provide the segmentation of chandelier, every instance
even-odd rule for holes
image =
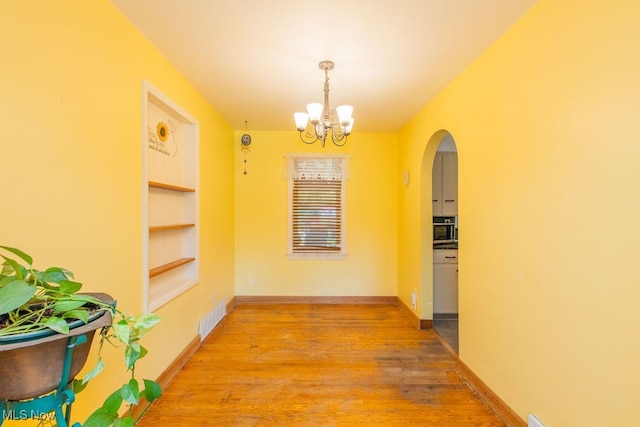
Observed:
[[[352,117],[353,107],[348,105],[343,105],[333,109],[329,106],[329,82],[328,71],[334,69],[334,62],[325,60],[319,63],[319,68],[325,72],[324,95],[324,103],[311,103],[307,105],[307,112],[298,112],[294,113],[294,119],[302,141],[307,144],[312,144],[319,140],[324,148],[329,133],[331,133],[331,140],[337,146],[342,146],[347,142],[347,138],[351,131],[354,120]],[[309,122],[313,130],[313,134],[311,129],[307,130]]]

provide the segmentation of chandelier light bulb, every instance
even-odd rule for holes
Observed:
[[[349,135],[351,132],[353,126],[354,120],[353,118],[350,118],[349,122],[345,127],[344,133],[345,135]]]
[[[307,104],[307,110],[310,122],[315,125],[319,123],[322,115],[323,109],[323,104],[319,103],[309,103],[311,104]]]
[[[307,125],[308,119],[309,121],[309,116],[307,113],[303,112],[297,112],[295,113],[294,114],[294,118],[296,125],[297,130],[300,132],[304,131]]]
[[[349,125],[351,118],[353,110],[353,107],[348,105],[337,106],[336,111],[338,115],[339,121],[342,126],[345,126]]]

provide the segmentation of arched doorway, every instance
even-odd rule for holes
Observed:
[[[421,177],[421,239],[423,288],[421,293],[422,297],[422,307],[431,307],[422,315],[431,316],[434,328],[448,344],[454,352],[458,353],[458,235],[457,228],[459,219],[458,214],[457,179],[458,175],[457,164],[457,147],[452,135],[447,130],[441,130],[432,135],[423,155]],[[455,225],[434,225],[437,223],[451,224]]]

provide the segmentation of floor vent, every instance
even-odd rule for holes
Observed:
[[[200,321],[199,332],[202,342],[221,320],[225,317],[226,313],[226,298],[222,298],[221,301],[208,312],[205,315]]]
[[[545,427],[543,423],[537,418],[534,415],[530,414],[528,416],[528,427]]]

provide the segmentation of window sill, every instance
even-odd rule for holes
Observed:
[[[347,253],[288,253],[287,256],[288,259],[296,260],[307,259],[347,259]]]

